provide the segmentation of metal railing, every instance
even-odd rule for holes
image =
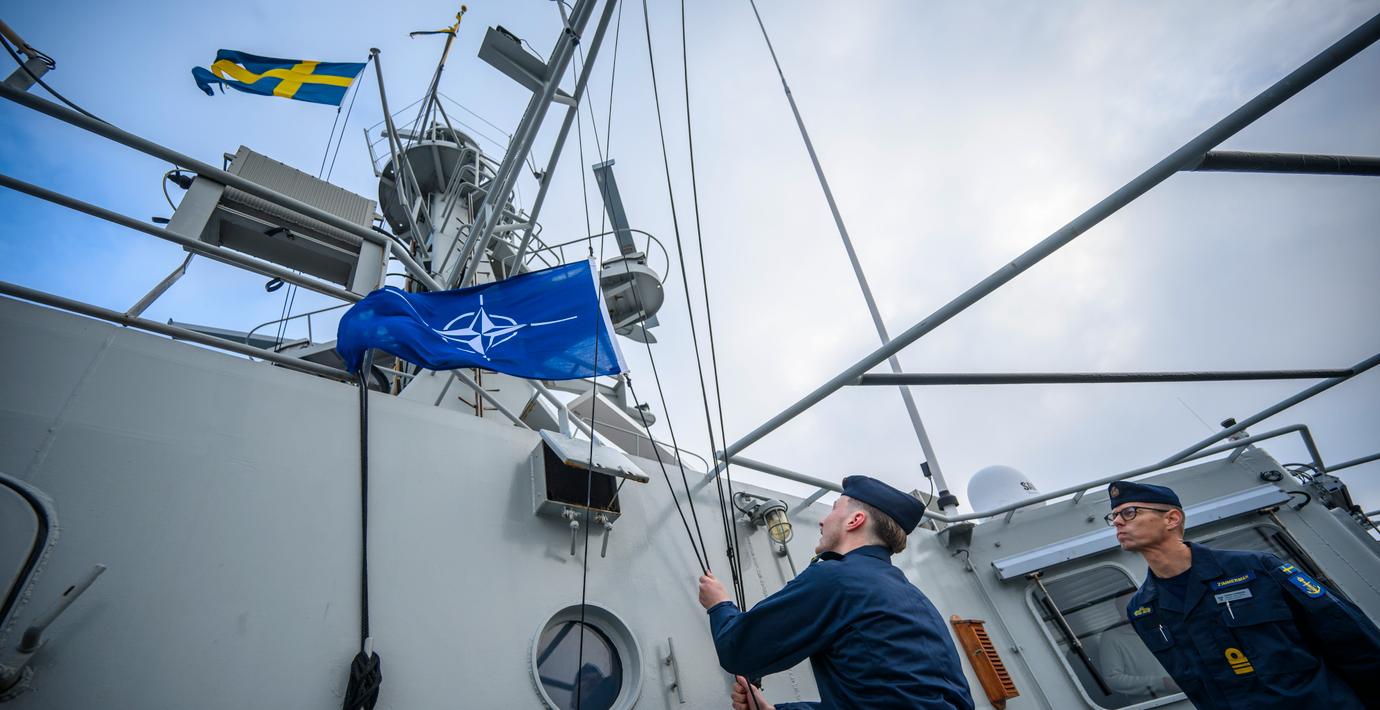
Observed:
[[[631,435],[636,439],[636,450],[631,452],[624,452],[642,458],[655,457],[654,452],[648,452],[648,456],[642,453],[643,440],[649,442],[653,446],[661,446],[674,454],[679,464],[682,455],[687,455],[692,458],[698,460],[704,471],[708,471],[710,467],[709,461],[704,457],[699,455],[692,451],[652,438],[649,432],[638,432],[605,422],[599,422],[598,428],[602,430],[611,430]],[[576,415],[582,422],[589,423],[589,419]]]
[[[311,317],[318,314],[347,307],[352,304],[347,303],[334,305],[265,322],[256,326],[247,333],[244,339],[245,344],[249,344],[257,331],[271,325],[284,325],[298,319],[305,318],[307,326],[307,342],[313,342],[314,338]]]

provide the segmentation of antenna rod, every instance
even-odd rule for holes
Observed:
[[[749,0],[781,80],[783,89],[830,210],[877,332],[883,346],[889,343],[890,338],[861,265],[794,98],[754,0]],[[947,492],[947,486],[938,460],[919,414],[914,398],[908,386],[901,384],[898,388],[937,490]],[[903,369],[896,354],[890,354],[887,359],[893,373],[902,374]]]

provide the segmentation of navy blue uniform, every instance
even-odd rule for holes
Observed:
[[[732,602],[723,602],[707,610],[721,667],[730,673],[755,678],[789,669],[809,656],[822,702],[776,704],[778,710],[829,708],[972,710],[973,704],[956,650],[946,626],[933,604],[890,563],[890,556],[884,547],[870,544],[843,555],[827,552],[781,590],[744,613]]]
[[[1151,574],[1126,608],[1133,628],[1188,697],[1201,710],[1250,710],[1322,708],[1329,710],[1355,710],[1380,708],[1380,632],[1356,606],[1332,593],[1302,570],[1267,553],[1215,550],[1190,543],[1192,561],[1182,599],[1167,595]]]

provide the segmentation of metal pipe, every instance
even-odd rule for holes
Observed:
[[[1222,381],[1346,378],[1355,374],[1351,369],[1327,370],[1287,370],[1220,372],[1081,373],[876,373],[863,375],[853,384],[859,386],[928,385],[1005,385],[1028,384],[1087,384]]]
[[[407,194],[406,176],[411,174],[413,185],[417,192],[417,199],[420,199],[420,186],[411,167],[410,161],[404,159],[402,145],[396,130],[387,102],[385,85],[381,67],[380,52],[379,48],[370,48],[370,54],[375,66],[381,104],[390,153],[395,167],[395,177],[398,187],[398,196],[404,208],[408,225],[414,241],[420,241],[422,237],[415,221],[415,206]]]
[[[1200,441],[1165,459],[1160,463],[1167,464],[1175,462],[1192,453],[1241,431],[1262,421],[1267,418],[1333,387],[1380,364],[1380,353],[1354,365],[1346,376],[1332,378],[1316,384],[1303,391],[1257,413]]]
[[[734,455],[839,389],[848,385],[895,353],[936,328],[1059,249],[1200,157],[1380,38],[1380,15],[1377,15],[1184,145],[1064,226],[924,319],[740,439],[725,450],[727,456]]]
[[[1211,151],[1204,155],[1202,162],[1185,170],[1205,172],[1242,172],[1369,176],[1380,176],[1380,158],[1363,156],[1252,152],[1234,151]]]
[[[164,160],[221,184],[233,187],[282,207],[289,209],[390,249],[417,279],[433,290],[442,290],[439,284],[408,254],[387,237],[309,204],[283,194],[98,120],[93,119],[60,105],[0,83],[0,98],[6,99],[154,157]]]
[[[238,266],[257,273],[279,279],[328,296],[351,302],[361,300],[361,296],[341,288],[303,277],[298,273],[268,262],[262,261],[222,247],[218,247],[168,230],[156,227],[145,222],[0,173],[0,186],[30,195],[176,244],[189,251]]]
[[[453,377],[468,386],[508,418],[516,425],[532,430],[533,428],[496,399],[486,390],[467,375],[458,370],[451,370]]]
[[[890,338],[862,267],[797,105],[755,3],[751,2],[751,6],[778,73],[791,110],[855,276],[879,338],[884,347]],[[899,390],[905,408],[937,489],[947,492],[947,486],[936,455],[920,416],[913,395],[907,387],[901,386]],[[896,354],[892,353],[886,358],[893,373],[902,373],[903,369]]]
[[[842,486],[838,483],[796,472],[752,459],[740,456],[732,456],[731,463],[751,469],[770,474],[789,480],[810,485],[833,492],[842,492]]]
[[[1175,462],[1160,462],[1054,491],[988,510],[949,517],[943,517],[927,512],[926,516],[948,523],[979,519],[990,517],[1071,494],[1076,494],[1104,485],[1154,472],[1178,464],[1196,460],[1233,450],[1239,447],[1295,432],[1305,434],[1305,442],[1316,465],[1321,466],[1321,461],[1316,456],[1316,447],[1311,445],[1311,436],[1304,425],[1290,425],[1258,435],[1236,440],[1224,445],[1199,452]]]
[[[1373,454],[1346,461],[1326,468],[1328,473],[1335,473],[1340,470],[1375,461],[1380,459],[1380,451]]]
[[[1092,488],[1150,473],[1174,465],[1204,458],[1291,433],[1298,432],[1303,439],[1315,467],[1324,470],[1321,458],[1310,432],[1306,426],[1296,424],[1235,440],[1223,445],[1202,451],[1173,463],[1158,463],[1072,486],[988,510],[953,516],[926,510],[925,517],[947,523],[952,523],[980,519],[1011,512],[1030,505],[1041,503],[1070,494],[1080,494]],[[732,463],[790,480],[813,485],[837,492],[843,491],[840,485],[773,465],[760,462],[740,456],[733,456]],[[1380,453],[1366,459],[1380,458]]]
[[[273,362],[288,368],[341,381],[350,381],[352,377],[349,373],[312,362],[289,357],[266,350],[202,334],[187,329],[137,317],[28,288],[0,280],[0,294],[167,336],[174,338]]]
[[[533,386],[537,393],[553,405],[561,416],[563,421],[569,421],[579,430],[602,444],[609,446],[621,451],[613,442],[596,432],[592,427],[577,416],[573,416],[566,404],[562,402],[547,388],[538,380],[526,380],[529,384]]]
[[[520,168],[531,149],[538,131],[572,57],[575,48],[593,10],[596,0],[577,0],[570,17],[570,21],[560,35],[546,68],[545,80],[540,91],[533,93],[503,162],[490,184],[489,192],[480,206],[468,247],[472,249],[468,261],[462,260],[457,266],[460,270],[456,279],[443,279],[454,288],[466,283],[476,271],[485,253],[493,231],[502,215],[502,206],[508,201]],[[600,27],[606,27],[617,0],[607,0]],[[596,53],[602,34],[597,33],[589,52]],[[586,62],[585,75],[592,71],[593,62]]]
[[[504,279],[512,272],[522,267],[522,259],[528,247],[565,142],[578,113],[578,108],[589,78],[611,16],[613,7],[617,4],[617,0],[611,0],[600,20],[590,47],[590,51],[583,64],[583,70],[577,80],[573,95],[576,105],[568,107],[554,144],[530,211],[528,223],[515,256],[511,261],[512,267],[505,270]]]
[[[128,310],[126,314],[132,316],[140,316],[144,310],[159,298],[186,273],[187,268],[195,253],[189,252],[180,264]]]

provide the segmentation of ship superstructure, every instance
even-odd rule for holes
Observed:
[[[1342,369],[1125,373],[883,374],[871,370],[1165,180],[1192,169],[1375,176],[1374,158],[1216,152],[1218,145],[1380,38],[1376,16],[987,278],[849,367],[760,427],[702,457],[650,434],[655,415],[627,379],[556,384],[477,370],[434,372],[383,356],[358,380],[345,371],[328,335],[294,342],[206,325],[152,322],[141,313],[182,275],[176,270],[128,311],[118,312],[16,284],[0,283],[0,324],[17,337],[3,351],[4,379],[0,509],[0,583],[0,704],[17,708],[120,707],[339,707],[364,620],[366,648],[384,659],[379,707],[723,708],[731,679],[720,670],[690,581],[707,564],[733,577],[747,605],[773,593],[811,560],[814,530],[839,484],[745,456],[744,449],[843,387],[1011,383],[1104,383],[1268,379],[1317,381],[1297,394],[1146,466],[1043,494],[1015,471],[993,470],[970,485],[971,514],[945,489],[914,492],[932,508],[896,562],[951,621],[980,708],[1189,707],[1182,694],[1108,683],[1101,648],[1124,625],[1117,602],[1146,574],[1141,558],[1121,552],[1104,521],[1107,482],[1134,476],[1173,486],[1186,503],[1190,538],[1228,548],[1270,550],[1380,617],[1380,543],[1336,472],[1380,457],[1327,462],[1304,425],[1259,430],[1265,419],[1380,365],[1380,354]],[[561,261],[561,244],[542,239],[541,207],[618,3],[580,0],[561,10],[565,29],[542,58],[501,27],[488,28],[479,56],[532,93],[505,155],[491,155],[452,121],[438,88],[455,27],[420,103],[390,114],[380,53],[372,55],[386,119],[366,132],[379,191],[362,196],[240,145],[217,167],[29,92],[47,69],[38,56],[0,88],[2,98],[175,165],[187,192],[166,225],[153,224],[2,174],[0,185],[177,244],[187,251],[350,304],[388,282],[413,290],[441,290],[502,279]],[[631,222],[613,159],[592,164],[614,253],[600,253],[601,283],[615,329],[631,343],[652,347],[673,254]],[[562,123],[534,203],[518,208],[512,192],[541,125],[559,117]],[[807,663],[764,680],[768,696],[782,700],[818,697]],[[1301,437],[1312,460],[1282,465],[1264,450],[1279,437]],[[809,488],[805,496],[730,479],[745,468]],[[367,431],[370,478],[360,486],[361,431]],[[361,538],[368,550],[367,599],[361,599]],[[368,403],[368,427],[361,428],[360,392]],[[573,84],[567,80],[578,50],[584,53]]]

